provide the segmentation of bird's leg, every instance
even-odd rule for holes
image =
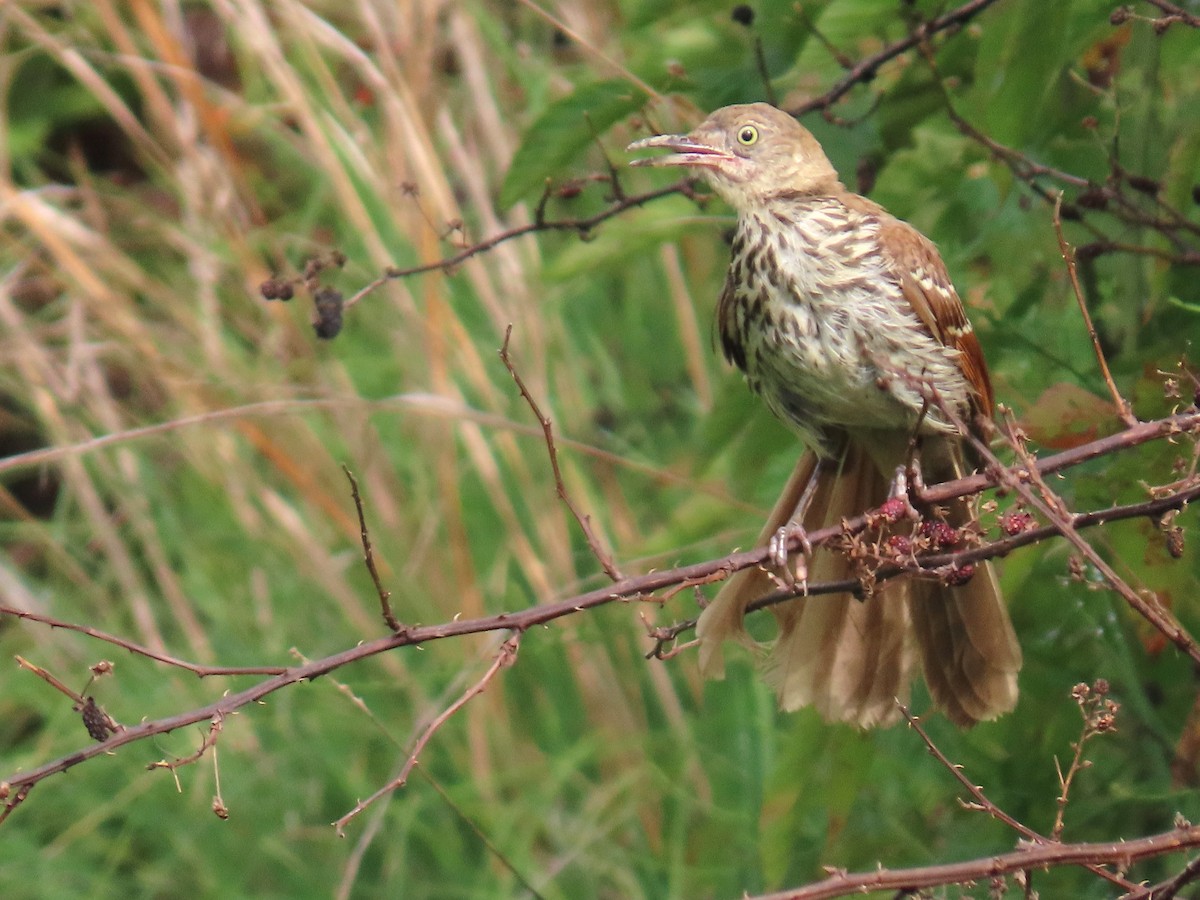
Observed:
[[[888,491],[887,498],[880,510],[885,521],[896,522],[902,519],[917,520],[922,517],[912,501],[913,495],[919,499],[924,486],[919,467],[913,470],[907,463],[896,467]]]
[[[921,502],[925,488],[920,459],[921,445],[920,436],[914,431],[909,440],[904,463],[896,468],[888,493],[888,499],[894,507],[897,500],[903,507],[903,515],[910,519],[919,519],[920,515],[913,501]]]
[[[803,523],[808,509],[811,504],[820,480],[822,468],[831,463],[823,457],[819,457],[788,522],[779,528],[771,538],[768,545],[768,558],[776,568],[781,569],[790,580],[804,582],[807,577],[807,560],[811,558],[813,550]],[[789,546],[793,539],[799,540],[802,554],[797,560],[794,572],[788,565]]]

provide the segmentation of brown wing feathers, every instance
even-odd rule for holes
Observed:
[[[993,407],[992,387],[980,345],[936,247],[909,224],[883,213],[880,234],[880,242],[893,274],[913,310],[932,335],[945,345],[959,349],[962,370],[974,390],[978,411],[987,417],[991,415]]]

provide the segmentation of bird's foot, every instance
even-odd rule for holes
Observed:
[[[916,521],[922,517],[912,501],[914,497],[919,501],[925,488],[920,468],[908,465],[902,465],[897,467],[889,488],[887,499],[882,509],[886,518],[894,522],[905,518]]]
[[[804,583],[807,579],[807,562],[814,550],[803,526],[800,522],[791,522],[779,528],[772,536],[768,544],[768,559],[777,568],[784,573],[786,578],[793,583]],[[793,540],[799,540],[801,552],[794,556],[794,567],[788,563],[792,555],[789,549]]]

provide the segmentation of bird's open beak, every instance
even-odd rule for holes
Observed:
[[[676,151],[669,155],[636,159],[631,161],[630,166],[679,166],[716,168],[732,160],[730,154],[686,135],[658,135],[636,141],[627,146],[627,151],[634,151],[658,148]]]

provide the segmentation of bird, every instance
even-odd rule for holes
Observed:
[[[697,625],[700,670],[708,677],[724,676],[723,644],[730,640],[758,648],[743,626],[749,604],[775,591],[799,570],[810,582],[860,578],[860,564],[833,548],[805,549],[808,533],[885,506],[896,496],[915,515],[903,473],[915,470],[927,484],[959,477],[967,472],[967,434],[993,413],[993,389],[979,342],[936,246],[916,228],[844,186],[817,139],[788,113],[765,103],[750,103],[719,108],[688,134],[659,134],[630,143],[628,151],[669,150],[632,160],[634,166],[682,167],[700,174],[737,215],[729,267],[716,310],[716,334],[725,358],[741,370],[749,387],[799,438],[805,449],[758,539],[772,548],[766,565],[734,572],[702,612]],[[812,705],[825,720],[869,728],[899,722],[919,670],[936,707],[963,728],[999,717],[1016,707],[1022,655],[994,569],[987,561],[940,578],[909,574],[883,581],[867,592],[798,597],[772,606],[779,634],[762,649],[764,675],[786,712]],[[958,499],[942,510],[931,532],[954,537],[981,531],[971,501]],[[804,566],[791,567],[787,547],[800,543]]]

